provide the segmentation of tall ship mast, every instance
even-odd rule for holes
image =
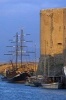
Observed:
[[[21,71],[17,73],[18,67],[19,66],[18,62],[18,58],[19,54],[20,56],[21,63],[20,61],[21,66],[20,64],[21,68],[23,68],[23,63],[22,65],[23,59],[22,57],[25,55],[26,57],[26,54],[23,55],[23,51],[24,53],[23,48],[27,46],[23,46],[23,40],[24,42],[23,38],[24,34],[23,36],[23,30],[21,30],[20,40],[18,37],[18,33],[16,33],[16,41],[15,50],[16,52],[15,53],[16,57],[15,62],[16,60],[15,64],[15,68],[13,63],[11,59],[12,68],[14,69],[10,70],[7,70],[6,73],[6,77],[9,82],[21,82],[21,83],[26,81],[27,77],[30,77],[30,74],[27,72],[23,72],[25,71],[21,72]],[[9,55],[11,54],[7,54],[5,55]],[[19,43],[20,41],[20,45]],[[9,45],[9,47],[10,47],[10,46]],[[13,47],[13,46],[12,45],[12,47]],[[12,51],[11,50],[11,52],[12,52]]]

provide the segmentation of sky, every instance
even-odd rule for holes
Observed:
[[[8,52],[9,49],[13,49],[12,48],[8,48],[5,46],[11,45],[9,41],[9,39],[13,39],[13,37],[16,33],[17,31],[20,35],[21,29],[23,29],[24,34],[29,34],[31,35],[26,37],[27,40],[31,40],[33,41],[31,45],[30,46],[31,49],[29,50],[35,50],[35,43],[36,45],[36,59],[38,60],[40,56],[40,10],[45,9],[53,8],[57,8],[66,7],[66,0],[0,0],[0,60],[1,64],[3,62],[8,62],[10,58],[9,56],[5,56],[4,54]]]

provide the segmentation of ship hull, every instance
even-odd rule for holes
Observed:
[[[19,74],[11,78],[8,78],[8,82],[17,83],[25,83],[26,79],[31,76],[27,73],[22,73],[20,74]]]

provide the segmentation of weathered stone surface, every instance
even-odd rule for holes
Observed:
[[[47,64],[49,60],[49,76],[55,75],[56,76],[62,75],[63,66],[66,61],[64,57],[65,54],[66,56],[66,8],[60,8],[58,9],[53,9],[41,10],[40,15],[40,58],[38,72],[43,73],[43,75],[45,71],[44,70],[44,66],[46,66],[45,70],[46,68],[46,75],[48,75],[48,64]],[[50,56],[46,59],[49,59],[45,61],[45,57],[48,56]],[[46,65],[45,64],[46,62]]]

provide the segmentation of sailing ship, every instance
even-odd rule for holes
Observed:
[[[31,76],[29,72],[25,71],[22,72],[21,71],[17,71],[19,66],[18,66],[18,53],[19,51],[18,51],[19,49],[18,48],[19,46],[18,46],[18,34],[16,33],[16,46],[15,47],[16,47],[16,62],[15,65],[13,63],[11,59],[12,70],[6,70],[6,75],[4,76],[4,79],[6,77],[6,78],[8,82],[14,82],[14,83],[17,82],[17,83],[24,83],[26,80],[29,77]],[[20,44],[20,48],[21,50],[20,50],[20,55],[21,55],[21,68],[25,68],[25,64],[22,64],[22,56],[23,56],[23,42],[24,40],[23,40],[23,30],[21,30],[21,37],[20,37],[20,42],[21,44]],[[10,54],[9,54],[10,55]],[[16,66],[15,65],[16,65]],[[15,66],[15,67],[14,67]]]

